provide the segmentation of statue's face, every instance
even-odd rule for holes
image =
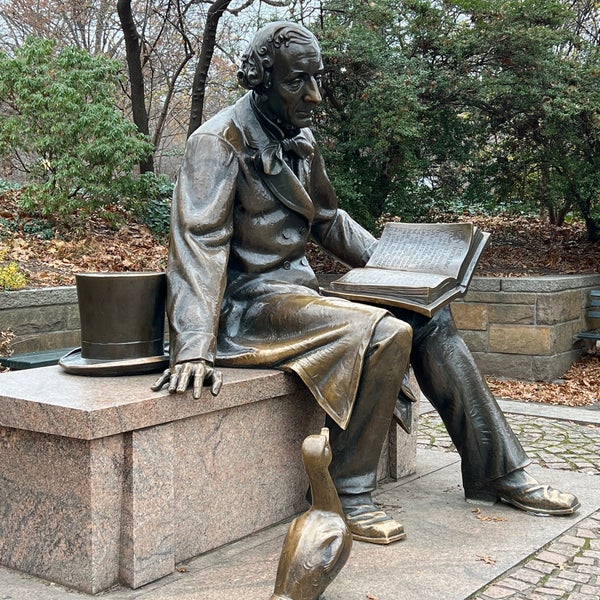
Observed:
[[[272,115],[279,119],[284,126],[298,128],[306,127],[312,125],[312,113],[322,99],[319,89],[319,82],[323,69],[323,65],[319,48],[315,44],[305,45],[292,43],[287,47],[281,48],[276,55],[272,72],[272,85],[266,96],[266,104]]]

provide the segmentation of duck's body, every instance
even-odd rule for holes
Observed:
[[[340,502],[328,469],[331,459],[331,450],[328,439],[328,429],[323,429],[320,435],[313,435],[305,439],[302,448],[303,461],[309,478],[313,502],[312,506],[309,510],[292,521],[283,544],[276,580],[275,590],[270,600],[316,600],[343,567],[349,555],[352,543],[352,537],[345,520]]]

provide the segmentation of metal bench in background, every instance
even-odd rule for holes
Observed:
[[[590,293],[590,305],[586,311],[587,320],[600,319],[600,290],[592,290]],[[600,328],[596,328],[596,329],[583,332],[576,335],[576,339],[599,341],[600,339]]]
[[[15,371],[48,366],[57,365],[60,358],[72,350],[74,348],[62,348],[58,349],[52,349],[19,354],[3,357],[0,356],[0,365]]]

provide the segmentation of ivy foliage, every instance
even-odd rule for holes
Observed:
[[[116,204],[126,208],[141,199],[148,189],[148,182],[133,178],[132,170],[137,163],[152,152],[152,145],[117,108],[119,63],[74,47],[57,50],[54,41],[30,38],[14,55],[0,52],[0,154],[25,171],[27,180],[22,198],[24,208],[49,216],[65,225],[76,220],[81,223],[94,211]]]

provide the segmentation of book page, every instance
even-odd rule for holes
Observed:
[[[368,267],[406,271],[414,271],[443,274],[451,277],[458,278],[461,266],[469,251],[473,230],[472,224],[466,223],[434,224],[387,223],[373,255],[367,263]]]
[[[341,289],[348,287],[355,289],[359,289],[363,288],[372,290],[377,288],[388,289],[401,288],[403,292],[409,293],[412,288],[419,290],[431,288],[435,288],[445,282],[448,277],[430,273],[419,273],[400,271],[386,271],[379,268],[366,268],[352,270],[331,284],[334,288]]]

